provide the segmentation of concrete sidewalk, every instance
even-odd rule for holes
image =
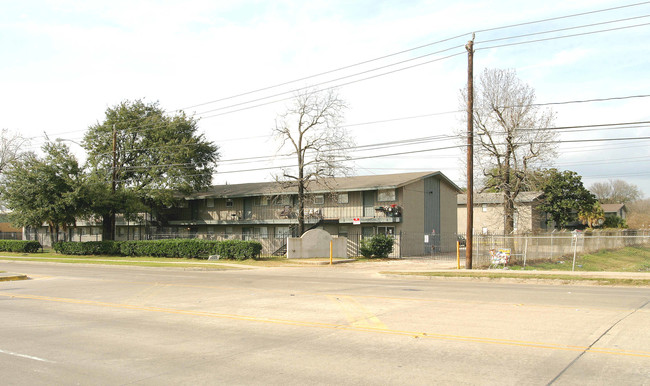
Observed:
[[[346,264],[344,268],[382,272],[388,271],[395,272],[448,272],[471,273],[496,273],[515,276],[528,275],[568,275],[589,278],[635,279],[646,279],[650,280],[650,272],[620,272],[598,271],[567,271],[557,270],[553,271],[543,270],[521,270],[499,269],[481,269],[465,270],[463,261],[461,264],[461,269],[458,271],[456,261],[444,260],[426,260],[414,259],[412,260],[396,260],[376,262],[359,262],[352,264]]]

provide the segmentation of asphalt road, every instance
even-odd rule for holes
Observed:
[[[345,266],[329,266],[216,271],[20,262],[0,262],[0,270],[29,274],[32,280],[0,282],[0,383],[7,385],[68,384],[301,384],[367,385],[372,384],[650,384],[650,289],[584,286],[544,285],[387,277],[368,269]]]

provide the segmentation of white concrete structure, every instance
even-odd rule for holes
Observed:
[[[346,248],[347,242],[347,237],[334,237],[328,232],[322,229],[313,229],[304,233],[302,237],[298,238],[288,238],[287,249],[287,258],[291,259],[302,258],[330,258],[330,241],[332,244],[333,257],[338,258],[347,258]]]

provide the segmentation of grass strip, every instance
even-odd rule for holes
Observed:
[[[154,259],[156,258],[131,260],[115,258],[110,260],[95,258],[86,258],[84,259],[68,257],[48,258],[38,257],[14,257],[0,256],[2,260],[20,261],[43,262],[65,263],[72,264],[92,264],[115,265],[137,266],[148,267],[167,267],[190,268],[199,268],[209,270],[221,270],[240,269],[240,268],[228,266],[217,263],[200,263],[188,262],[187,259]],[[241,270],[246,268],[243,264]]]
[[[565,274],[524,274],[481,272],[406,272],[384,271],[380,274],[412,276],[437,277],[445,277],[452,278],[457,277],[466,278],[489,279],[520,279],[524,280],[528,279],[553,281],[554,282],[561,282],[564,284],[570,284],[576,282],[582,282],[591,283],[599,285],[624,286],[650,286],[650,279],[609,278],[591,277],[587,277]]]
[[[0,282],[5,281],[28,280],[27,279],[29,278],[25,275],[22,274],[18,275],[9,276],[1,277],[0,275]]]

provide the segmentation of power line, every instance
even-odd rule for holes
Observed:
[[[475,48],[478,50],[484,50],[518,45],[535,43],[540,42],[561,39],[579,36],[583,36],[588,35],[625,29],[634,28],[643,26],[650,25],[650,23],[644,23],[628,26],[607,29],[580,33],[553,37],[541,39],[532,40],[521,42],[515,42],[506,44],[484,47]]]
[[[187,109],[202,106],[256,93],[317,77],[337,72],[377,61],[402,54],[449,41],[465,36],[469,36],[472,32],[479,33],[499,30],[535,24],[564,19],[617,10],[649,4],[650,1],[642,2],[590,11],[537,20],[496,27],[481,29],[468,32],[415,47],[359,62],[316,74],[249,91],[218,99],[193,105],[182,109]]]
[[[490,39],[476,42],[475,44],[482,44],[499,41],[515,39],[517,38],[533,36],[551,33],[564,31],[583,28],[591,27],[595,26],[615,23],[650,17],[650,15],[644,15],[640,16],[632,17],[627,18],[612,20],[601,22],[570,27],[561,28],[557,29],[524,34],[507,37]]]
[[[242,102],[198,113],[197,115],[201,116],[204,114],[227,109],[261,101],[284,95],[290,94],[315,87],[361,75],[401,64],[439,53],[463,47],[463,45],[454,47],[429,54],[373,69],[361,72],[327,81],[288,91],[268,96],[263,97],[249,101]],[[319,92],[341,87],[375,78],[421,66],[453,57],[463,54],[462,52],[454,54],[416,64],[375,75],[315,90],[315,92]],[[293,99],[293,97],[285,98],[234,110],[219,114],[207,116],[201,118],[210,118],[223,115],[263,106]]]
[[[409,49],[393,53],[376,58],[345,66],[332,70],[286,82],[227,97],[212,101],[190,106],[188,108],[200,106],[235,98],[240,96],[247,95],[288,84],[331,73],[354,67],[412,51],[448,41],[467,35],[469,33],[465,33]],[[550,18],[515,24],[497,27],[478,30],[475,32],[484,32],[505,29],[520,26],[546,22],[550,21],[582,16],[590,14],[605,12],[648,4],[649,2],[641,2],[632,4],[573,14]],[[377,68],[318,84],[319,85],[328,83],[384,68],[431,55],[436,53],[431,53],[419,57]],[[209,110],[200,114],[229,108],[239,105],[253,103],[259,100],[274,97],[270,96],[234,105],[223,107],[219,109]],[[248,108],[236,110],[224,113],[228,114],[286,100],[282,99],[269,103],[259,104]],[[597,24],[611,23],[628,19],[618,19],[620,20],[606,22]],[[562,38],[583,35],[581,34],[565,36],[555,38]],[[513,43],[514,44],[522,44],[536,42],[535,40],[527,42]],[[502,46],[484,47],[483,49],[502,47],[507,45],[500,45]],[[203,118],[210,118],[225,114],[218,114],[209,116]],[[581,28],[595,24],[572,27],[570,28]],[[515,38],[515,37],[495,39],[489,41],[491,41]],[[335,86],[333,87],[341,87],[357,81]],[[395,72],[393,71],[379,75],[382,76]],[[399,71],[415,67],[413,66],[398,70]],[[369,77],[358,81],[371,79],[375,77]],[[605,30],[603,31],[595,31],[594,33],[598,32],[611,31]],[[625,28],[630,28],[635,26],[622,27]],[[547,31],[542,33],[554,32],[552,31]],[[446,49],[438,52],[448,51]],[[421,63],[426,64],[431,62]],[[642,16],[636,18],[646,17]],[[275,94],[276,96],[282,94]],[[629,18],[630,20],[635,18]]]
[[[591,11],[584,12],[562,16],[543,19],[527,22],[520,23],[499,27],[484,29],[475,31],[475,33],[492,31],[496,30],[516,27],[534,24],[557,20],[576,17],[588,15],[598,13],[607,12],[620,9],[634,7],[642,5],[650,4],[650,1],[645,1],[626,5],[613,7]]]

